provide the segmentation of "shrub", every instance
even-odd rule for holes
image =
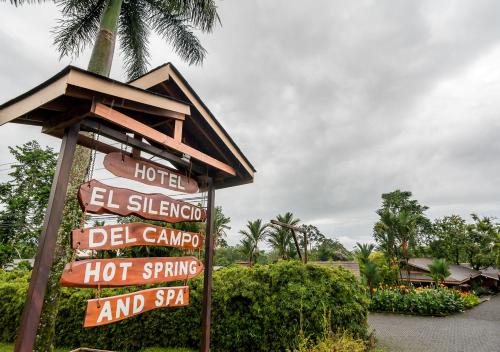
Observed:
[[[364,340],[355,338],[351,335],[345,332],[343,333],[331,334],[326,336],[311,346],[306,339],[303,343],[302,343],[296,351],[297,352],[366,352],[369,348]]]
[[[441,287],[439,288],[409,288],[403,286],[399,287],[382,288],[377,290],[371,301],[370,310],[375,311],[394,312],[399,313],[423,315],[434,315],[441,316],[460,312],[475,305],[477,297],[471,294],[462,294],[458,291]]]
[[[345,331],[357,338],[366,336],[368,299],[362,287],[351,273],[341,268],[335,269],[302,264],[298,262],[286,261],[271,265],[248,268],[234,266],[215,272],[213,276],[212,309],[212,350],[217,351],[282,351],[298,347],[300,331],[312,340],[317,340],[323,335],[325,311],[329,313],[329,323],[334,331]],[[114,324],[84,329],[82,325],[86,300],[95,297],[92,289],[63,289],[56,326],[56,345],[73,347],[90,346],[103,349],[136,351],[148,346],[179,346],[197,348],[200,338],[201,305],[203,280],[199,278],[190,281],[190,304],[186,307],[154,310]],[[0,305],[0,321],[3,341],[13,341],[17,324],[24,300],[27,285],[26,278],[20,282],[3,282],[0,286],[0,295],[3,299]],[[141,289],[136,287],[128,289],[107,289],[102,291],[102,297]]]

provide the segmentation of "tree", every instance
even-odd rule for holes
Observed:
[[[416,251],[420,245],[427,243],[432,230],[432,225],[430,221],[424,214],[428,207],[420,205],[417,200],[411,199],[412,193],[396,190],[396,191],[382,195],[383,204],[381,208],[376,211],[380,218],[374,226],[374,238],[380,248],[387,256],[392,263],[398,263],[403,259],[407,262],[412,251]]]
[[[217,247],[227,247],[227,243],[225,239],[227,235],[226,231],[230,230],[231,228],[229,225],[231,221],[231,218],[224,215],[222,211],[222,207],[218,206],[215,208],[214,229],[214,240]]]
[[[428,275],[434,280],[436,287],[441,283],[443,283],[446,278],[447,277],[451,274],[449,270],[449,266],[445,259],[440,259],[434,258],[436,259],[433,259],[432,263],[428,265],[430,272]]]
[[[362,244],[358,242],[356,243],[357,249],[357,254],[356,256],[360,265],[363,265],[367,263],[372,252],[376,245],[367,243],[363,244]]]
[[[435,239],[429,244],[433,257],[441,257],[455,264],[459,264],[465,257],[465,248],[468,241],[468,234],[466,221],[458,215],[452,215],[435,220],[433,226]]]
[[[468,261],[472,268],[479,270],[482,268],[494,265],[496,260],[493,249],[495,241],[500,231],[498,225],[494,223],[493,218],[489,217],[481,217],[475,214],[471,214],[471,215],[475,223],[467,225],[467,230],[468,238],[465,245],[465,254]]]
[[[184,60],[191,64],[197,64],[202,62],[207,53],[193,32],[193,28],[203,32],[211,32],[215,26],[220,21],[214,0],[173,0],[169,1],[155,0],[62,0],[57,2],[61,8],[62,17],[55,31],[55,44],[61,56],[71,55],[76,57],[88,45],[94,44],[88,68],[90,72],[109,77],[113,60],[116,38],[121,38],[121,48],[125,58],[125,68],[130,79],[140,76],[147,70],[149,56],[148,39],[151,30],[156,32],[172,45],[175,52]],[[81,214],[75,195],[79,186],[86,178],[91,159],[90,151],[83,147],[78,147],[75,153],[61,226],[58,232],[57,246],[63,250],[57,251],[51,270],[38,332],[35,351],[51,350],[60,291],[58,282],[65,264],[71,255],[67,233],[78,224]],[[43,0],[9,0],[15,6],[45,1]]]
[[[278,225],[271,225],[272,230],[268,233],[268,242],[272,247],[278,254],[282,259],[288,259],[296,256],[296,250],[293,243],[292,234],[291,230]],[[294,226],[300,222],[300,219],[296,219],[291,212],[287,212],[286,214],[276,216],[276,220],[279,222]]]
[[[362,277],[369,289],[370,297],[372,297],[374,288],[376,286],[379,281],[380,276],[379,274],[379,270],[376,264],[372,262],[368,259],[360,268],[360,270]]]
[[[350,252],[336,239],[324,238],[311,253],[311,259],[314,258],[321,261],[334,260],[348,260],[352,256]]]
[[[305,232],[306,237],[307,235],[307,242],[309,246],[310,251],[315,247],[322,243],[321,242],[325,240],[325,236],[316,226],[312,225],[301,225],[301,227]],[[301,236],[301,244],[303,248],[304,246],[304,236]]]
[[[266,237],[268,233],[267,229],[269,225],[262,223],[262,219],[258,219],[253,221],[248,221],[247,226],[246,224],[247,229],[238,231],[242,236],[243,234],[243,239],[242,243],[243,247],[250,246],[250,249],[248,253],[250,267],[254,263],[259,253],[258,244]]]
[[[10,180],[0,184],[0,203],[3,208],[0,212],[0,245],[2,249],[0,257],[0,267],[11,260],[14,256],[20,259],[33,257],[41,230],[50,192],[52,180],[56,165],[57,154],[49,147],[43,148],[34,140],[19,146],[9,148],[10,152],[16,161],[11,167]]]

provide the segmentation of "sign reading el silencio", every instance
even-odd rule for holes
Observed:
[[[206,220],[206,210],[186,202],[180,201],[159,193],[149,194],[139,192],[128,189],[108,186],[96,180],[92,180],[81,185],[78,194],[78,198],[81,206],[85,211],[98,214],[109,213],[123,216],[136,215],[145,219],[165,221],[166,222],[186,222],[195,221],[197,222]]]
[[[203,265],[197,258],[190,256],[184,257],[163,257],[99,259],[78,261],[66,264],[62,275],[60,281],[61,286],[68,287],[112,287],[129,286],[168,282],[189,279],[195,277],[201,273],[203,269]]]
[[[118,152],[114,152],[106,155],[103,163],[105,168],[116,176],[118,176],[137,181],[145,184],[162,187],[168,189],[185,193],[197,193],[199,188],[196,181],[176,171],[160,165],[143,160],[131,158],[130,156]]]
[[[84,327],[90,327],[108,324],[128,318],[158,308],[187,306],[189,303],[189,286],[182,286],[180,287],[170,287],[154,288],[126,294],[110,297],[88,300],[84,323]]]
[[[132,223],[101,226],[89,228],[77,229],[72,231],[72,245],[74,249],[110,250],[142,245],[151,246],[164,246],[188,249],[201,249],[205,237],[199,233],[187,232],[180,230],[136,222]]]

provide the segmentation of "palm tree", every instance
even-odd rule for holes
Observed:
[[[243,235],[244,241],[248,241],[251,246],[251,250],[249,254],[250,261],[250,266],[252,266],[253,261],[257,256],[259,252],[258,248],[258,244],[267,236],[268,232],[267,230],[268,224],[262,224],[262,219],[258,219],[253,221],[248,221],[247,225],[247,229],[238,231]]]
[[[369,243],[362,244],[358,242],[356,244],[358,250],[357,257],[360,264],[362,265],[366,264],[369,260],[369,257],[373,250],[375,246],[374,244],[367,244]]]
[[[115,43],[119,38],[124,59],[124,63],[129,79],[133,79],[145,73],[147,69],[149,57],[149,34],[154,32],[163,38],[183,60],[191,64],[201,64],[206,56],[206,52],[193,30],[207,33],[211,32],[220,21],[215,0],[64,0],[54,1],[60,6],[62,17],[54,31],[55,35],[54,42],[61,57],[68,56],[76,57],[87,47],[93,44],[93,48],[88,70],[104,76],[109,76],[115,49]],[[47,0],[9,0],[16,6],[28,3],[37,3]]]
[[[251,266],[254,258],[253,259],[254,254],[253,250],[254,246],[252,242],[249,238],[243,238],[240,240],[239,251],[247,258],[248,258],[249,265]]]
[[[380,275],[379,274],[379,270],[375,263],[369,260],[368,260],[360,267],[361,274],[363,278],[369,289],[370,295],[371,298],[373,295],[373,290],[376,284],[378,283]]]
[[[446,278],[447,277],[451,274],[449,270],[449,266],[445,259],[435,259],[437,258],[433,259],[432,263],[428,265],[430,272],[428,275],[429,276],[434,280],[436,287],[441,283],[443,283]]]
[[[231,228],[229,225],[231,218],[224,215],[222,211],[222,207],[218,206],[215,208],[214,227],[214,240],[217,246],[223,246],[223,247],[227,246],[225,239],[227,235],[226,231],[230,230]]]
[[[269,233],[268,238],[268,242],[272,247],[278,254],[282,259],[288,259],[295,251],[292,249],[294,245],[293,243],[292,234],[291,230],[278,225],[269,225],[273,229]],[[276,216],[276,220],[279,222],[294,226],[300,222],[300,219],[294,218],[293,213],[289,212],[282,214]]]
[[[88,71],[109,77],[111,69],[117,36],[120,40],[126,70],[130,80],[146,72],[149,57],[148,38],[152,30],[164,38],[181,58],[191,64],[202,63],[206,53],[199,40],[193,32],[194,28],[203,32],[211,32],[215,26],[220,21],[214,0],[60,0],[56,2],[61,8],[62,17],[56,29],[54,42],[62,58],[69,55],[77,57],[86,46],[93,44],[93,48]],[[58,282],[65,264],[70,256],[69,242],[67,233],[78,224],[81,214],[76,196],[67,197],[57,241],[65,251],[57,251],[51,270],[36,341],[35,351],[50,350],[53,342],[60,290]],[[90,149],[78,146],[74,158],[67,195],[76,195],[78,188],[85,180],[91,159]],[[15,6],[43,2],[49,0],[9,0]]]

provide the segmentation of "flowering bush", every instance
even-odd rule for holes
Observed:
[[[433,315],[442,316],[462,311],[472,307],[479,303],[479,299],[475,295],[468,293],[462,293],[455,290],[442,287],[436,288],[413,288],[402,285],[394,287],[383,287],[376,290],[372,298],[370,308],[373,311],[379,311],[423,315]]]

